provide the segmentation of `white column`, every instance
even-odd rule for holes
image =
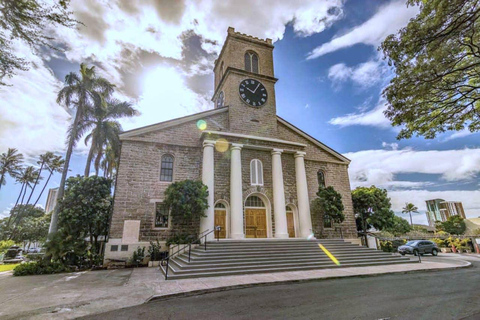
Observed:
[[[281,155],[284,150],[278,149],[273,149],[272,154],[272,168],[273,196],[274,208],[275,230],[274,238],[288,238],[288,234],[286,214],[285,201],[284,185],[283,176],[283,172],[281,159]]]
[[[295,157],[295,163],[296,181],[297,191],[298,207],[300,230],[300,236],[305,238],[313,234],[312,227],[310,208],[308,193],[306,174],[304,160],[305,152],[297,152],[294,157]]]
[[[215,141],[203,141],[203,154],[202,177],[202,183],[208,187],[208,207],[205,211],[206,217],[202,217],[200,223],[200,233],[207,230],[211,231],[214,227],[214,149]],[[212,233],[207,236],[207,240],[214,240],[214,233]]]
[[[231,147],[231,157],[230,180],[230,208],[231,222],[230,229],[231,238],[236,239],[241,239],[245,237],[244,232],[243,203],[242,179],[241,156],[241,149],[244,145],[233,143]]]

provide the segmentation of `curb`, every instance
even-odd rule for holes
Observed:
[[[384,273],[356,274],[341,276],[334,276],[321,278],[299,279],[285,280],[244,284],[196,290],[164,295],[154,295],[147,299],[143,304],[159,301],[166,301],[175,298],[196,296],[206,294],[232,290],[249,288],[259,286],[268,286],[297,283],[304,283],[336,279],[353,278],[364,278],[392,274],[403,274],[416,273],[430,271],[436,272],[446,270],[450,270],[473,267],[472,266],[471,262],[465,261],[465,265],[461,265],[443,268],[420,269],[416,270],[395,271]]]

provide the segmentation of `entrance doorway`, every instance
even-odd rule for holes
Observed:
[[[288,206],[286,206],[286,213],[287,223],[287,227],[289,238],[295,238],[295,231],[294,216],[292,208]]]
[[[215,205],[214,216],[214,227],[220,226],[220,230],[219,232],[215,231],[215,237],[221,238],[222,239],[226,238],[226,208],[224,204],[222,203],[218,203]]]
[[[246,238],[267,238],[267,221],[266,208],[264,203],[259,197],[255,196],[250,196],[245,203],[245,228],[246,226],[245,234]]]

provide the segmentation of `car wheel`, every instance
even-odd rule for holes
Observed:
[[[414,256],[418,256],[419,254],[418,250],[414,250],[413,252]]]
[[[403,256],[405,256],[405,253],[403,252],[399,253]]]
[[[432,250],[432,255],[435,256],[439,255],[438,254],[438,251],[435,249]]]

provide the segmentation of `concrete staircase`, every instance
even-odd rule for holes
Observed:
[[[352,244],[339,239],[304,240],[300,239],[288,239],[282,240],[271,239],[267,240],[246,240],[238,241],[228,240],[207,242],[206,252],[203,245],[192,249],[190,263],[188,259],[188,252],[174,257],[169,263],[168,280],[175,279],[259,273],[345,267],[414,263],[408,258],[396,256],[376,250]],[[336,265],[324,252],[319,246],[321,243],[340,262],[340,266]],[[165,267],[161,265],[161,270],[165,275]]]

